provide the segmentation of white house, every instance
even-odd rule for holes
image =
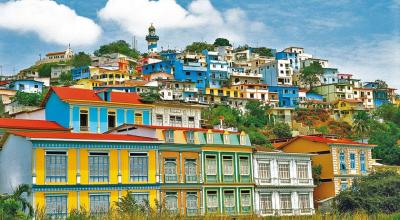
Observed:
[[[262,216],[273,215],[310,215],[314,213],[313,196],[313,190],[314,186],[312,176],[311,154],[295,153],[286,153],[279,151],[271,151],[264,148],[257,148],[253,156],[254,176],[255,184],[254,205],[256,213]]]

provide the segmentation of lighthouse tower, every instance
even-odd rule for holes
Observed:
[[[157,51],[157,42],[159,39],[160,38],[156,35],[155,28],[152,23],[151,25],[148,29],[149,32],[147,36],[146,35],[146,40],[148,43],[148,53],[156,53]]]

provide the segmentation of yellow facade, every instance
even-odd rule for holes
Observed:
[[[105,83],[97,80],[89,79],[81,79],[77,81],[75,85],[71,86],[74,88],[77,88],[93,90],[94,87],[97,87],[105,85]]]
[[[117,85],[124,84],[122,83],[131,79],[131,75],[126,71],[114,70],[110,70],[98,67],[91,67],[90,71],[91,75],[91,79],[99,81],[104,83],[107,85]]]

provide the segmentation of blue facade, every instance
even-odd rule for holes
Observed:
[[[60,100],[58,96],[53,92],[51,93],[45,105],[45,114],[46,120],[54,121],[67,128],[72,128],[72,132],[82,132],[103,133],[112,128],[108,125],[110,112],[115,115],[115,126],[119,126],[125,123],[151,125],[151,107],[147,107],[138,105],[137,107],[127,106],[114,106],[105,102],[103,106],[97,102],[96,106],[89,104],[76,104],[70,103]],[[87,116],[87,123],[82,124],[82,115],[84,111]]]
[[[298,54],[296,53],[290,53],[282,51],[275,54],[276,61],[277,60],[289,60],[290,62],[291,67],[295,70],[300,70],[300,63],[298,59]]]
[[[90,70],[89,66],[84,66],[80,67],[77,67],[72,69],[71,71],[73,80],[85,79],[89,79],[90,77]]]
[[[298,105],[299,92],[299,88],[298,87],[288,86],[268,86],[269,92],[276,92],[278,93],[279,101],[279,107],[297,107]]]
[[[323,101],[323,96],[319,94],[315,93],[309,93],[311,92],[307,93],[306,94],[306,99],[309,100]]]
[[[207,75],[207,69],[206,67],[202,67],[200,63],[195,63],[189,62],[186,64],[181,63],[183,62],[177,62],[175,66],[174,75],[175,79],[179,81],[186,81],[196,83],[196,88],[197,88],[204,91],[206,87]]]
[[[262,82],[268,85],[273,86],[278,86],[278,73],[276,65],[278,64],[275,64],[275,67],[273,67],[269,65],[265,65],[259,68],[259,71],[262,76]]]
[[[39,81],[26,79],[19,79],[21,80],[16,80],[10,83],[8,87],[9,89],[29,93],[42,93],[43,84],[45,83]]]
[[[219,59],[218,55],[210,54],[209,51],[205,50],[204,49],[203,53],[206,57],[207,67],[207,79],[206,86],[210,88],[220,88],[228,86],[229,78],[228,68],[228,64],[226,61],[220,60]]]
[[[375,107],[378,107],[384,104],[386,104],[390,103],[389,96],[389,92],[387,88],[379,88],[379,83],[375,82],[369,82],[364,85],[365,88],[369,88],[373,89],[373,99]]]

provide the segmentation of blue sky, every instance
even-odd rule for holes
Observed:
[[[301,1],[291,0],[286,1],[266,0],[262,1],[252,0],[243,1],[223,0],[165,0],[148,2],[147,0],[63,0],[54,2],[50,1],[24,0],[17,2],[0,0],[0,63],[3,67],[3,73],[11,73],[32,65],[39,55],[51,51],[63,50],[70,42],[75,52],[82,51],[91,52],[103,44],[114,40],[123,39],[130,41],[133,35],[137,36],[139,49],[144,51],[146,43],[144,39],[146,28],[153,21],[160,37],[160,48],[181,48],[193,41],[212,41],[217,37],[226,37],[236,45],[247,43],[252,46],[265,46],[280,50],[288,46],[300,46],[316,57],[328,59],[331,67],[337,67],[342,72],[351,73],[365,81],[381,78],[387,81],[392,86],[400,89],[400,0],[373,1],[369,0],[338,0],[334,1],[316,0]]]

